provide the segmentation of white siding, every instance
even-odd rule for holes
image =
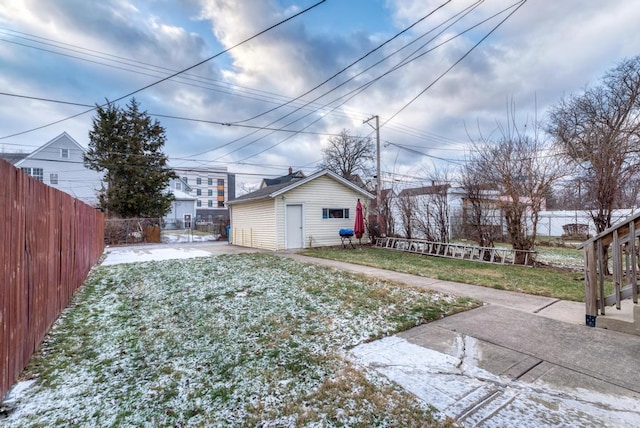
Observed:
[[[230,232],[231,236],[231,243],[235,245],[272,250],[278,249],[276,243],[276,232],[274,212],[274,199],[268,199],[260,201],[241,203],[232,205],[230,211],[231,228]]]
[[[304,248],[323,246],[341,245],[339,230],[343,228],[353,229],[355,221],[356,206],[359,196],[364,209],[368,206],[368,201],[356,192],[327,176],[321,176],[276,198],[276,210],[278,239],[277,243],[278,249],[285,249],[285,204],[303,204],[303,216]],[[349,219],[322,219],[322,208],[349,208]]]
[[[43,182],[91,205],[97,205],[98,201],[97,194],[102,186],[102,174],[86,168],[83,163],[84,150],[65,133],[63,133],[15,165],[18,168],[41,168],[43,172]],[[51,174],[57,174],[57,184],[51,182]],[[61,157],[61,148],[66,150],[67,158]]]

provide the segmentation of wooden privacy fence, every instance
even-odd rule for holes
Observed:
[[[526,266],[534,261],[535,251],[516,250],[508,248],[482,247],[463,244],[438,242],[422,240],[390,237],[376,238],[376,246],[379,247],[414,253],[442,257],[501,264],[515,264],[518,257]]]
[[[0,261],[2,269],[0,273],[0,398],[5,395],[42,341],[48,330],[86,278],[92,266],[98,261],[104,250],[104,235],[103,214],[98,210],[60,191],[33,179],[4,161],[0,159]]]
[[[582,244],[584,250],[585,268],[585,287],[586,325],[595,327],[597,315],[605,315],[605,307],[615,304],[617,309],[621,309],[621,301],[632,297],[634,305],[638,303],[639,286],[637,278],[638,270],[638,254],[640,230],[640,212],[615,225]],[[605,280],[609,267],[612,267],[611,274],[613,281],[613,294],[605,297]],[[610,254],[612,263],[607,259]],[[608,246],[608,253],[603,252]]]

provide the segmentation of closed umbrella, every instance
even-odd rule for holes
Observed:
[[[365,230],[364,223],[364,218],[362,205],[359,198],[356,207],[356,213],[354,229],[354,233],[356,238],[360,240],[363,235]]]

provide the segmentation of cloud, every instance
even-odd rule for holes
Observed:
[[[561,2],[528,2],[448,73],[449,68],[496,25],[499,18],[460,34],[515,1],[487,1],[420,52],[452,36],[459,36],[375,82],[433,33],[387,59],[381,60],[473,3],[469,0],[452,2],[399,38],[297,102],[247,122],[243,121],[308,91],[436,7],[444,1],[388,0],[383,4],[354,0],[322,5],[178,77],[135,95],[147,112],[247,125],[281,127],[333,134],[345,128],[364,136],[373,130],[362,121],[377,113],[382,123],[397,115],[381,129],[381,138],[442,158],[461,156],[468,141],[467,130],[489,132],[506,116],[506,104],[513,98],[521,122],[537,114],[542,119],[547,108],[568,93],[577,92],[597,79],[624,57],[636,55],[640,36],[636,29],[634,4],[628,1],[588,2],[569,0]],[[313,2],[212,0],[164,1],[147,2],[111,0],[101,2],[10,0],[0,3],[0,38],[12,41],[0,42],[3,68],[0,85],[16,93],[92,104],[115,98],[159,80],[171,70],[185,69],[263,30]],[[321,149],[329,136],[260,132],[249,136],[253,129],[160,118],[169,135],[166,152],[178,162],[190,155],[200,163],[243,161],[241,165],[229,164],[229,169],[249,173],[274,173],[279,167],[310,165],[321,157]],[[0,103],[0,127],[6,135],[77,114],[82,108],[12,98],[9,103]],[[86,146],[91,113],[61,124],[0,142],[28,146],[46,142],[64,130]],[[382,151],[384,169],[415,173],[435,160],[389,146]],[[371,86],[328,115],[328,111],[344,101],[342,97],[369,82]],[[14,41],[110,65],[101,65],[18,45]],[[298,108],[349,79],[354,79],[297,112]],[[45,38],[29,42],[12,30]],[[56,47],[41,44],[53,40],[69,44]]]

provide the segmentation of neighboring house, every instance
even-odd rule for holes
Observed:
[[[81,146],[70,136],[65,131],[30,154],[19,153],[0,153],[0,158],[4,158],[29,175],[44,183],[67,193],[79,199],[88,204],[96,206],[98,202],[97,195],[103,183],[101,173],[88,169],[84,166],[83,157],[85,149]]]
[[[228,209],[225,202],[235,198],[235,174],[228,173],[226,167],[209,168],[199,166],[197,167],[178,167],[172,168],[181,179],[183,184],[189,186],[189,195],[195,197],[196,211],[196,219],[200,222],[210,222],[217,218],[223,217],[224,219],[228,219]],[[181,188],[171,188],[180,191],[185,191]],[[175,181],[174,185],[183,186]]]
[[[196,209],[196,198],[188,193],[172,188],[171,192],[175,199],[172,201],[170,210],[163,218],[165,229],[190,229],[195,227]]]
[[[402,189],[395,198],[395,203],[391,204],[391,211],[395,220],[395,231],[403,235],[406,228],[405,222],[409,220],[412,224],[413,238],[425,238],[423,231],[427,228],[438,229],[439,209],[448,212],[448,236],[454,236],[456,226],[460,223],[463,210],[465,193],[463,189],[446,184],[434,184],[430,186]]]
[[[256,191],[242,196],[228,202],[230,210],[230,241],[236,245],[273,250],[293,249],[337,245],[341,245],[340,229],[347,228],[353,229],[355,218],[357,201],[360,197],[362,205],[366,206],[375,196],[329,170],[321,170],[307,177],[284,180],[276,184],[265,186]]]
[[[289,167],[289,172],[287,175],[275,178],[263,178],[259,188],[261,189],[270,186],[282,184],[290,182],[290,181],[305,178],[304,172],[300,171],[293,172],[292,167]]]

